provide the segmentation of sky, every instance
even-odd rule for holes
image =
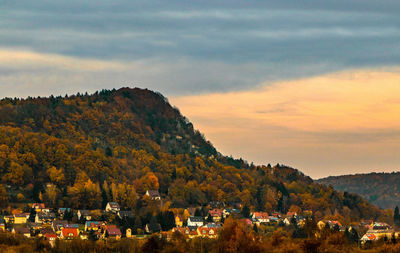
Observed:
[[[223,154],[243,158],[256,164],[279,163],[295,167],[314,178],[335,175],[376,171],[397,171],[400,164],[400,33],[400,2],[396,0],[378,1],[367,0],[247,1],[173,1],[159,0],[134,1],[20,0],[0,0],[0,97],[16,97],[61,95],[124,87],[140,87],[162,92]]]

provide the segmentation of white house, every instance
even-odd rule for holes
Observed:
[[[194,216],[190,216],[187,221],[187,226],[199,227],[203,226],[204,222],[203,223],[203,218],[201,217]]]
[[[108,202],[105,209],[106,212],[111,212],[116,213],[120,211],[120,207],[118,203],[114,202]]]
[[[161,200],[161,198],[159,192],[155,190],[147,190],[145,194],[146,195],[150,197],[150,199],[155,200]]]

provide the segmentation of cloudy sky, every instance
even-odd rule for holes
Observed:
[[[135,1],[19,0],[0,0],[0,97],[60,95],[124,86],[148,88],[162,92],[192,121],[221,152],[259,163],[281,163],[294,166],[314,178],[349,173],[398,170],[400,166],[400,5],[399,0],[375,1],[368,0],[302,1],[164,1]]]

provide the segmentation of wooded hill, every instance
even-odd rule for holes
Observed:
[[[337,176],[333,176],[317,180],[317,182],[327,185],[331,185],[337,190],[350,192],[358,194],[362,196],[367,200],[376,205],[382,208],[390,208],[392,209],[396,206],[400,206],[400,172],[394,172],[392,173],[377,173],[361,174]]]
[[[280,211],[285,213],[288,209],[297,210],[312,210],[318,218],[342,214],[346,219],[377,218],[384,213],[357,195],[337,192],[331,187],[315,184],[311,179],[295,169],[284,166],[255,166],[240,159],[235,159],[221,155],[188,120],[169,104],[167,99],[158,93],[137,88],[123,88],[118,90],[103,90],[90,95],[84,94],[62,97],[15,99],[5,98],[0,101],[0,168],[2,185],[0,185],[0,202],[3,206],[9,201],[16,202],[43,201],[52,206],[95,209],[104,207],[106,202],[113,200],[119,202],[122,207],[140,212],[149,206],[141,197],[148,189],[159,190],[163,199],[164,206],[181,207],[204,205],[212,201],[217,201],[229,204],[240,203],[248,205],[252,210]]]

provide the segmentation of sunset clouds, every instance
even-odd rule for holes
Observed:
[[[327,170],[331,170],[330,174],[345,173],[346,169],[353,170],[393,169],[398,160],[397,156],[400,138],[400,72],[395,68],[390,71],[364,70],[343,72],[287,82],[278,82],[250,91],[202,95],[171,98],[171,102],[180,108],[183,114],[188,116],[222,151],[238,156],[257,157],[257,162],[264,163],[270,160],[297,165],[313,176],[323,176]],[[370,159],[389,156],[393,160],[384,162],[378,159],[372,165]],[[363,160],[370,164],[355,168],[354,162],[360,164]],[[317,158],[318,166],[313,164]]]

